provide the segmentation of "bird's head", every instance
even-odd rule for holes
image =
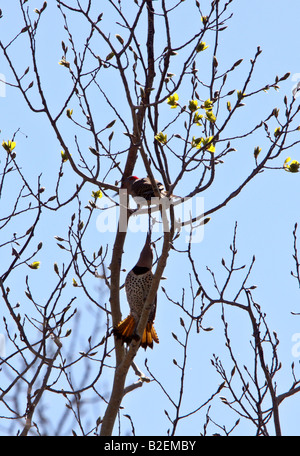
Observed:
[[[139,266],[146,267],[149,269],[153,268],[152,267],[153,257],[153,252],[151,244],[151,237],[148,233],[145,244],[141,252],[137,265]]]
[[[124,179],[122,183],[122,187],[128,189],[126,190],[130,190],[133,183],[139,179],[137,176],[134,176],[132,175]]]

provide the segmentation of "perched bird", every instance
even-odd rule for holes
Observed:
[[[135,198],[144,198],[148,202],[150,202],[152,197],[153,198],[156,196],[153,189],[150,178],[149,177],[143,178],[139,178],[135,176],[130,176],[124,180],[123,184],[126,189],[131,196]],[[158,189],[161,197],[167,196],[167,192],[164,187],[162,183],[157,180],[155,180]]]
[[[127,274],[125,281],[125,289],[130,309],[130,314],[115,327],[113,331],[115,336],[128,344],[132,341],[132,339],[138,340],[136,329],[143,310],[144,305],[151,287],[153,279],[152,267],[153,255],[149,234],[142,250],[138,261],[132,270]],[[145,330],[142,336],[140,345],[145,349],[148,347],[153,348],[153,341],[159,344],[159,340],[153,324],[155,317],[157,300],[155,295],[152,305]]]

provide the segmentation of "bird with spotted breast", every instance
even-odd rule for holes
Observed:
[[[127,275],[125,281],[125,290],[130,309],[130,314],[123,320],[114,327],[113,332],[116,337],[122,340],[122,343],[130,344],[133,339],[138,340],[138,337],[136,333],[137,326],[140,318],[149,292],[153,281],[152,265],[153,259],[153,251],[152,251],[150,235],[148,234],[145,244],[140,254],[139,260],[133,268]],[[153,342],[160,343],[154,326],[154,321],[156,312],[157,298],[155,295],[151,308],[147,323],[141,339],[140,345],[146,350],[147,347],[153,348]]]

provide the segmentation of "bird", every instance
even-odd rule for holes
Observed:
[[[156,197],[151,181],[149,177],[141,178],[136,177],[138,176],[129,176],[124,180],[123,184],[126,189],[130,195],[134,198],[142,198],[147,201],[147,203],[151,202],[151,198]],[[156,184],[160,194],[160,197],[167,197],[167,192],[164,187],[162,183],[155,179]]]
[[[129,345],[133,339],[138,340],[139,338],[136,331],[147,297],[151,287],[154,276],[152,272],[153,253],[150,236],[148,233],[147,237],[139,258],[136,264],[133,268],[127,275],[125,281],[125,291],[130,309],[130,313],[125,319],[121,321],[114,327],[113,332],[116,337]],[[154,325],[154,321],[156,313],[157,299],[156,295],[150,307],[151,308],[146,327],[141,338],[140,346],[146,350],[148,347],[153,348],[153,342],[160,343]]]

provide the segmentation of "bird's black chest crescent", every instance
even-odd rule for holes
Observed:
[[[138,276],[146,274],[148,271],[149,273],[149,268],[140,266],[135,266],[132,270],[133,274]]]

